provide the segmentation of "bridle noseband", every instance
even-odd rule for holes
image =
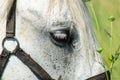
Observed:
[[[6,36],[3,40],[2,44],[3,50],[0,56],[0,80],[1,80],[1,77],[5,69],[7,63],[11,55],[14,55],[20,59],[24,64],[30,68],[30,69],[36,76],[39,80],[54,80],[56,79],[52,79],[50,75],[37,63],[29,56],[31,55],[29,55],[24,51],[20,48],[19,42],[15,37],[15,16],[16,4],[16,0],[14,0],[11,8],[10,9],[9,13],[7,17],[6,30]],[[6,49],[4,45],[6,40],[12,40],[16,42],[17,44],[16,48],[12,51],[12,52]],[[90,78],[86,80],[106,80],[106,73],[108,73],[109,80],[110,80],[110,76],[109,78],[110,74],[108,70],[107,72],[101,74]]]

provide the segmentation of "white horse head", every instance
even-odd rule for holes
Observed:
[[[100,65],[101,59],[98,53],[96,52],[97,44],[92,28],[86,8],[82,0],[17,0],[16,17],[16,37],[20,43],[20,47],[27,53],[40,65],[44,68],[51,77],[57,80],[84,80],[88,78],[101,73],[104,72],[104,68]],[[2,80],[38,80],[28,67],[23,64],[19,59],[14,56],[11,56],[4,72],[2,78]],[[6,20],[6,16],[13,1],[14,0],[0,0],[0,44],[5,36]],[[0,46],[0,51],[2,51],[2,47]],[[12,45],[8,46],[11,47]]]

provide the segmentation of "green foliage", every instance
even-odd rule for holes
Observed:
[[[106,30],[104,30],[109,37],[112,37],[110,33]]]
[[[117,35],[120,34],[119,31],[120,28],[119,27],[118,21],[115,21],[116,19],[114,16],[110,16],[108,19],[108,21],[111,23],[109,23],[106,21],[107,19],[106,17],[109,17],[107,16],[112,14],[113,15],[114,12],[116,17],[117,16],[117,20],[120,19],[120,18],[118,18],[119,15],[116,14],[115,12],[116,12],[120,13],[120,9],[119,11],[115,9],[117,9],[118,8],[113,8],[115,6],[115,5],[110,8],[111,9],[107,9],[110,7],[111,7],[110,2],[112,5],[114,1],[114,4],[116,1],[116,4],[120,3],[120,1],[116,0],[117,1],[111,0],[112,1],[107,0],[107,1],[101,0],[94,0],[90,1],[86,1],[87,3],[88,8],[90,12],[93,22],[93,24],[96,26],[94,27],[97,35],[98,40],[100,44],[100,46],[103,48],[98,48],[96,51],[102,55],[100,56],[103,56],[105,62],[111,73],[111,80],[119,80],[120,78],[119,76],[120,72],[119,67],[120,67],[119,65],[120,63],[118,63],[120,52],[120,47],[117,46],[120,44],[118,36],[119,38],[120,36]],[[101,1],[102,5],[107,6],[105,5],[109,6],[108,8],[104,7],[103,8],[101,11],[99,8],[98,8],[100,4]],[[104,63],[99,63],[104,67],[105,69],[105,65]],[[118,68],[118,70],[115,70],[115,68]],[[109,1],[108,2],[110,3],[105,3],[105,2]],[[103,17],[101,19],[101,16],[105,16]],[[115,24],[113,23],[117,23],[118,24]],[[113,24],[114,24],[114,26],[113,28]],[[97,2],[99,3],[94,3]],[[118,75],[113,75],[116,74]],[[104,9],[106,8],[106,10]],[[110,12],[111,10],[111,14]],[[103,50],[104,48],[104,52]],[[103,10],[105,11],[102,11]],[[115,64],[116,63],[118,64]],[[113,73],[115,74],[112,74]],[[115,78],[116,77],[118,78]]]
[[[115,63],[116,59],[117,61],[120,54],[120,45],[117,50],[116,49],[115,54],[112,54],[110,59],[109,57],[109,59],[111,63]]]
[[[119,49],[120,51],[120,47],[118,47],[118,48],[115,52],[115,54],[112,54],[110,58],[107,58],[110,60],[111,64],[110,66],[111,78],[112,80],[112,75],[113,67],[114,63],[118,60],[120,53]]]

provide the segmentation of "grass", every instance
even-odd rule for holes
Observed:
[[[93,25],[95,25],[94,27],[98,41],[100,45],[103,49],[102,55],[105,62],[108,67],[111,65],[111,61],[107,58],[110,58],[113,53],[114,56],[114,53],[117,49],[120,44],[120,28],[119,24],[120,18],[120,10],[119,8],[120,0],[91,0],[92,5],[88,3],[86,3],[90,13],[92,19]],[[113,66],[112,75],[112,80],[120,80],[120,68],[119,70],[120,64],[120,58],[118,58],[117,62],[116,60]],[[111,15],[116,17],[116,21],[115,19],[114,23],[110,23],[108,20],[108,17],[111,16]],[[107,33],[106,35],[106,32],[111,33],[112,31],[112,38],[109,37]],[[98,20],[98,22],[95,21]],[[112,25],[112,30],[111,28]],[[93,10],[94,8],[94,12]],[[96,18],[95,16],[96,14]]]

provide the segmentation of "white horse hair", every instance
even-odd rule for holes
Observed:
[[[27,53],[40,65],[46,70],[51,77],[57,80],[84,80],[88,78],[101,73],[104,72],[104,68],[98,63],[102,61],[100,55],[96,52],[97,46],[97,44],[89,17],[87,13],[88,13],[86,8],[82,0],[17,0],[16,17],[16,37],[20,43],[20,47]],[[49,33],[49,30],[51,30],[55,27],[53,25],[58,23],[61,22],[65,22],[63,23],[69,22],[73,22],[75,25],[75,29],[76,29],[75,33],[78,35],[76,40],[74,40],[72,44],[76,47],[71,52],[70,50],[64,47],[60,47],[56,45],[51,41]],[[2,80],[38,80],[28,67],[23,64],[19,59],[14,56],[11,56],[4,72],[2,78]],[[13,0],[0,0],[0,47],[0,51],[2,51],[2,40],[3,40],[5,36],[6,24],[7,15],[12,4]],[[12,48],[12,45],[8,43],[8,47]],[[60,24],[59,26],[55,26],[56,28],[60,28]]]

